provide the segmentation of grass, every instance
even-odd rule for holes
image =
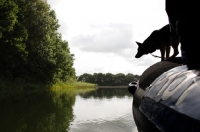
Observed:
[[[75,82],[69,82],[63,83],[65,82],[59,82],[53,85],[52,85],[51,89],[54,90],[69,89],[77,89],[90,88],[94,88],[98,85],[84,82],[79,82],[73,81]]]
[[[65,83],[61,82],[54,84],[51,88],[51,90],[58,93],[61,92],[61,93],[65,92],[73,94],[82,93],[88,92],[96,90],[96,86],[98,85],[84,82],[80,82],[72,81],[74,82],[69,82]]]
[[[45,86],[47,85],[37,83],[33,84],[25,83],[21,80],[19,79],[14,82],[8,81],[4,81],[0,79],[0,90],[3,91],[9,91],[13,92],[18,91],[28,91],[47,90],[54,91],[58,92],[58,91],[74,93],[80,93],[95,90],[95,89],[97,85],[95,84],[88,83],[84,82],[79,82],[72,80],[71,80],[67,82],[57,82],[57,83],[50,86]]]
[[[83,94],[87,92],[90,92],[96,90],[96,85],[94,84],[82,82],[78,82],[74,81],[65,83],[61,82],[55,84],[48,88],[42,85],[36,84],[30,85],[30,86],[26,84],[26,85],[21,83],[13,84],[2,85],[1,80],[0,82],[0,100],[4,98],[11,97],[15,95],[17,96],[18,95],[29,94],[33,93],[42,92],[46,91],[48,94],[48,92],[52,93],[51,92],[56,94],[56,96],[61,96],[64,94],[66,94],[70,96],[75,97],[76,94]],[[28,86],[30,87],[27,87]]]

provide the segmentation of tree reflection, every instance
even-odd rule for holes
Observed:
[[[132,96],[128,91],[128,89],[124,88],[98,88],[97,90],[82,94],[78,94],[82,97],[85,98],[90,98],[90,97],[102,99],[103,98],[107,98],[109,99],[115,97],[122,98],[126,96],[132,97]]]
[[[74,105],[75,101],[75,96],[70,96],[66,93],[60,94],[54,93],[56,92],[38,91],[40,92],[18,93],[1,93],[0,98],[0,130],[3,132],[59,132],[66,131],[69,127],[70,123],[73,119],[73,111],[72,106]]]

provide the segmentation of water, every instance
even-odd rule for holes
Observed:
[[[128,93],[127,89],[99,89],[98,90],[82,94],[75,95],[68,93],[39,92],[21,93],[0,93],[0,131],[3,132],[68,132],[66,131],[73,132],[137,132],[132,113],[132,96]]]
[[[127,89],[98,89],[97,91],[86,94],[82,96],[81,95],[77,95],[75,104],[73,108],[75,117],[70,127],[70,132],[135,132],[138,130],[137,129],[134,122],[132,112],[132,96],[128,93]]]

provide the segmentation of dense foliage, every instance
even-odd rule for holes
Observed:
[[[129,83],[133,81],[137,81],[138,80],[140,76],[138,75],[134,75],[130,73],[129,73],[126,75],[122,73],[114,74],[116,75],[109,73],[104,74],[102,73],[94,73],[93,75],[85,73],[83,75],[79,76],[77,80],[80,81],[92,83],[97,84],[100,86],[125,86],[129,84]]]
[[[14,82],[19,80],[25,83],[40,83],[51,84],[60,81],[66,81],[71,78],[75,79],[75,70],[73,67],[74,55],[70,53],[67,41],[63,40],[61,35],[58,31],[59,25],[56,16],[55,12],[50,7],[44,0],[0,0],[0,81],[5,80]]]

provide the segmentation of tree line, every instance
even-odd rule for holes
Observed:
[[[102,74],[104,73],[94,73],[93,75],[91,74],[85,73],[77,77],[77,80],[80,81],[92,83],[96,84],[100,86],[125,86],[129,84],[130,82],[139,80],[140,75],[136,75],[129,73],[125,75],[126,74],[120,73],[116,74],[108,73]]]
[[[62,35],[58,31],[59,26],[58,21],[56,17],[55,11],[51,9],[49,4],[43,0],[0,0],[0,81],[4,80],[8,80],[13,81],[19,80],[23,81],[27,83],[40,83],[51,84],[60,81],[66,81],[70,79],[75,79],[75,69],[73,68],[74,54],[71,54],[69,49],[68,42],[62,39]]]

